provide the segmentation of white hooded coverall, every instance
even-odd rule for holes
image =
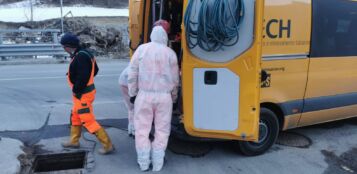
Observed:
[[[153,163],[153,171],[157,171],[161,170],[164,161],[165,151],[167,146],[171,128],[172,106],[177,97],[177,93],[179,81],[179,73],[176,53],[167,46],[168,38],[167,34],[161,26],[154,27],[150,37],[152,42],[139,46],[133,55],[128,75],[129,96],[137,96],[135,101],[134,112],[135,138],[135,142],[139,165],[142,170],[147,170],[150,163],[150,155]],[[155,128],[154,141],[150,142],[149,135],[153,123],[154,122]]]
[[[118,79],[120,89],[124,98],[125,105],[128,111],[128,134],[131,135],[135,135],[135,130],[133,122],[134,116],[134,103],[133,105],[130,101],[130,98],[128,90],[128,71],[130,67],[130,65],[123,70],[119,77],[119,81]]]

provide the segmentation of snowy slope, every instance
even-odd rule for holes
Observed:
[[[28,1],[27,2],[25,1],[21,1],[23,2],[18,2],[9,4],[3,5],[0,6],[0,10],[2,8],[11,8],[24,7],[28,6],[29,8],[30,5]]]
[[[0,21],[9,22],[25,22],[30,20],[31,13],[30,4],[26,1],[5,5],[0,5]],[[90,7],[86,6],[82,7],[74,6],[76,7],[63,7],[63,15],[67,14],[68,12],[72,13],[74,17],[89,16],[128,16],[128,9],[110,9],[106,8]],[[39,6],[35,6],[33,10],[33,20],[38,21],[56,18],[60,18],[61,14],[60,11],[60,7],[47,7],[44,5]]]

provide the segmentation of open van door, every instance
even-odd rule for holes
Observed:
[[[260,86],[261,56],[263,21],[264,0],[230,0],[220,1],[220,6],[206,1],[192,0],[188,0],[184,2],[185,21],[182,30],[182,41],[183,53],[182,66],[183,120],[185,129],[187,133],[193,136],[211,138],[218,138],[251,141],[258,141],[260,104]],[[208,32],[216,25],[221,25],[221,30],[233,29],[223,25],[239,26],[237,35],[238,39],[233,38],[222,45],[217,47],[212,43],[206,43],[211,41],[215,36]],[[224,17],[225,23],[217,22],[222,19],[216,19],[212,9],[227,8],[222,10],[220,16]],[[219,30],[212,30],[216,33],[219,34]]]
[[[148,16],[147,14],[146,16],[146,10],[148,9],[147,4],[147,0],[129,0],[129,29],[129,37],[130,41],[129,45],[130,49],[130,55],[134,54],[133,53],[140,44],[144,42],[144,37],[145,39],[144,33],[145,29],[147,28],[145,24],[147,20]]]

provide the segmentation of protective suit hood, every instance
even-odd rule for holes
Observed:
[[[152,32],[150,36],[151,41],[153,42],[162,44],[167,45],[168,41],[168,36],[166,32],[163,27],[159,26],[155,26],[152,31]]]

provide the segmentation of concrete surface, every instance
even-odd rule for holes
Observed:
[[[351,173],[341,167],[345,164],[332,164],[336,167],[331,169],[331,164],[327,163],[327,158],[320,150],[325,150],[331,152],[338,156],[356,146],[357,135],[353,132],[357,131],[357,126],[345,125],[345,126],[328,130],[314,127],[296,130],[299,132],[309,136],[313,140],[313,144],[308,148],[304,149],[275,145],[266,153],[260,156],[252,157],[246,157],[236,153],[229,142],[224,142],[212,143],[213,150],[199,159],[183,155],[175,154],[168,150],[166,158],[166,164],[164,168],[160,173],[181,174],[179,173],[192,174],[204,173],[211,174],[224,173],[228,174],[241,173],[253,174],[272,173],[279,173],[283,174],[290,173],[294,173],[298,174],[303,173],[311,174],[328,173]],[[85,133],[86,138],[97,141],[96,149],[94,153],[95,163],[92,173],[104,174],[121,173],[141,173],[136,163],[136,156],[134,144],[134,140],[127,136],[127,132],[118,129],[108,128],[107,130],[113,141],[117,149],[116,153],[106,156],[99,155],[96,151],[101,146],[92,134]],[[54,152],[64,152],[58,143],[67,139],[65,138],[52,138],[54,139],[41,140],[38,144],[44,145],[45,149]],[[93,148],[93,143],[82,139],[80,140],[84,150]],[[351,166],[345,166],[354,172]],[[346,130],[351,133],[346,135]],[[332,137],[335,141],[331,141]],[[355,151],[353,155],[357,155]]]
[[[0,173],[3,174],[13,174],[20,170],[20,161],[18,160],[18,156],[23,153],[21,146],[23,145],[20,141],[8,138],[1,138],[0,143]]]

